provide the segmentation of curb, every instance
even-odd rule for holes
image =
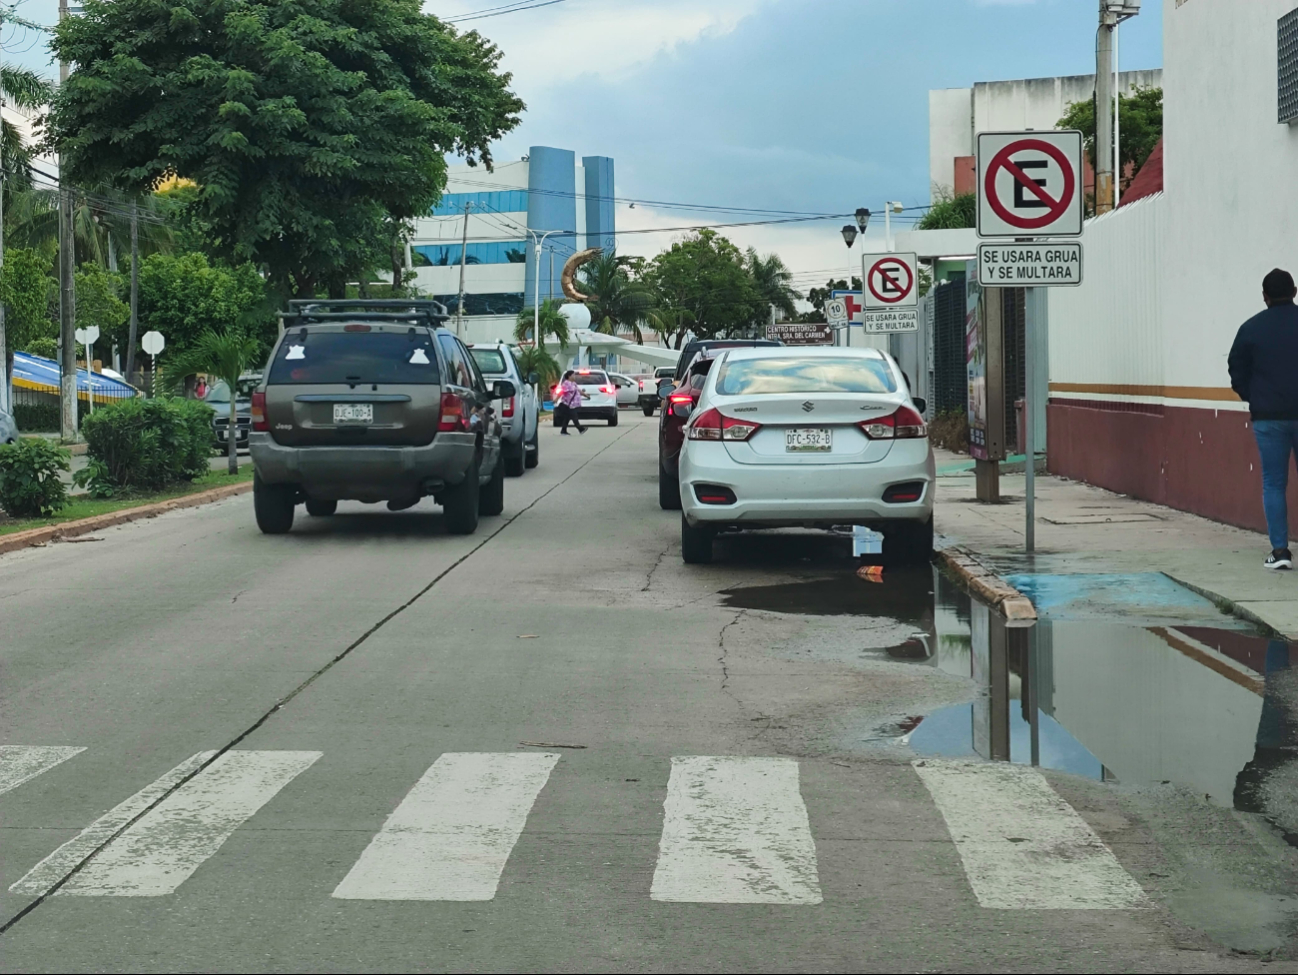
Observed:
[[[37,528],[0,537],[0,554],[34,546],[40,546],[52,541],[78,536],[141,519],[151,518],[179,509],[194,507],[250,492],[253,486],[253,481],[219,487],[189,495],[56,525]]]
[[[938,556],[947,567],[975,594],[998,610],[1009,620],[1037,620],[1037,611],[1029,599],[999,576],[966,549],[955,546],[938,551]]]
[[[1259,614],[1227,597],[1201,586],[1182,579],[1170,572],[1162,569],[1161,574],[1178,584],[1207,599],[1223,611],[1253,624],[1272,637],[1291,642],[1298,641],[1298,633],[1287,633],[1277,628],[1275,624],[1266,620]]]

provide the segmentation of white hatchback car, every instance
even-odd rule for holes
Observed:
[[[618,419],[617,385],[607,372],[597,368],[578,367],[573,369],[573,380],[582,391],[582,403],[576,412],[580,419],[598,418],[606,420],[609,426],[617,426]]]
[[[865,526],[882,532],[884,562],[896,564],[927,562],[932,552],[935,463],[922,414],[925,404],[912,400],[901,370],[890,356],[876,349],[760,347],[726,350],[710,371],[687,428],[678,471],[682,509],[682,557],[686,563],[709,562],[716,532],[749,528]]]

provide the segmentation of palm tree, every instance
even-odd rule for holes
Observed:
[[[759,255],[755,248],[749,247],[746,254],[746,266],[761,301],[774,307],[789,319],[797,315],[794,300],[802,296],[791,286],[792,274],[779,256],[773,253],[764,258]]]
[[[131,209],[133,203],[137,208],[138,249],[142,255],[171,250],[173,235],[163,210],[162,202],[153,193],[138,198],[111,187],[98,186],[87,190],[74,188],[73,219],[75,253],[79,263],[90,261],[115,271],[118,255],[130,253]],[[44,188],[30,188],[13,195],[12,203],[7,199],[6,231],[10,243],[16,246],[36,247],[47,241],[58,241],[58,217],[60,202],[58,191]]]
[[[556,299],[544,299],[538,311],[533,308],[525,308],[518,314],[514,335],[518,341],[534,341],[538,347],[544,346],[544,336],[555,335],[561,349],[566,349],[569,342],[569,334],[568,319],[559,311],[563,303]],[[533,336],[532,332],[539,318],[539,336]]]
[[[229,424],[227,435],[228,457],[228,471],[231,475],[238,473],[237,448],[237,393],[240,376],[260,362],[262,351],[260,342],[238,330],[233,329],[220,333],[210,330],[201,335],[193,347],[167,369],[169,378],[179,382],[198,372],[214,376],[227,384],[230,391]]]
[[[52,83],[26,68],[10,63],[0,64],[0,88],[7,103],[17,109],[28,112],[36,112],[49,102],[53,91]],[[31,184],[32,149],[24,140],[18,126],[6,119],[0,125],[0,156],[2,160],[6,195],[29,188]],[[5,23],[17,23],[21,26],[28,26],[26,22],[6,12],[0,20],[0,28]]]
[[[541,403],[544,399],[540,391],[552,387],[559,377],[561,369],[557,360],[542,346],[521,347],[516,356],[520,371],[526,382],[533,373],[537,378],[538,394],[537,403]]]
[[[642,282],[633,279],[627,270],[627,261],[609,250],[584,263],[579,270],[582,285],[581,290],[589,296],[586,303],[591,313],[593,330],[613,335],[620,329],[631,332],[638,344],[643,344],[643,335],[640,325],[655,302],[652,291]]]
[[[663,304],[646,312],[646,321],[661,338],[665,345],[678,349],[682,348],[682,341],[690,326],[696,322],[696,317],[692,311],[686,308]]]

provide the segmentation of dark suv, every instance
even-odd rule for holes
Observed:
[[[705,379],[713,361],[720,352],[730,348],[780,346],[780,341],[731,339],[727,340],[697,340],[687,343],[681,353],[673,380],[658,380],[662,405],[659,434],[659,493],[660,507],[665,510],[679,510],[681,506],[679,487],[679,456],[684,440],[684,427],[698,401]]]
[[[292,301],[260,385],[252,394],[253,429],[250,448],[255,470],[254,505],[259,529],[272,535],[290,530],[296,505],[302,501],[311,516],[332,516],[339,500],[386,501],[390,510],[407,509],[429,494],[443,507],[447,530],[460,535],[475,532],[480,514],[497,515],[503,510],[504,468],[500,426],[491,401],[517,395],[515,384],[501,379],[488,387],[476,362],[455,334],[439,326],[449,316],[438,301],[384,300]]]

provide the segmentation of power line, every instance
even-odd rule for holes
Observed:
[[[491,8],[483,8],[458,17],[443,19],[447,23],[461,23],[490,18],[512,13],[544,7],[564,2],[567,0],[519,0],[519,2]]]

